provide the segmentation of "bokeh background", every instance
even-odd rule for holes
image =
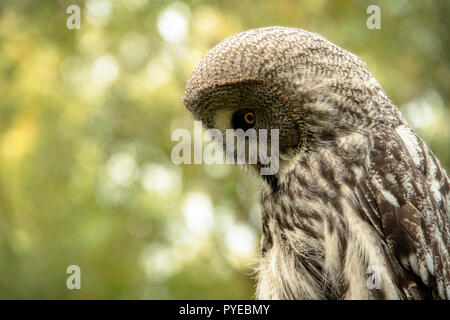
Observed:
[[[383,87],[448,170],[450,166],[450,84],[449,1],[398,0],[394,1],[298,1],[288,0],[266,1],[231,0],[224,1],[106,0],[0,0],[0,298],[28,299],[244,299],[253,297],[255,284],[252,268],[257,260],[260,231],[257,179],[231,165],[174,165],[170,158],[172,146],[171,131],[177,128],[193,129],[193,120],[182,104],[185,83],[197,62],[208,49],[226,37],[250,28],[279,25],[303,28],[320,34],[364,59]],[[366,26],[368,4],[378,4],[381,9],[381,30],[369,30]],[[80,30],[68,30],[66,8],[72,4],[80,5],[82,18]],[[73,263],[81,268],[81,290],[68,290],[66,268]]]

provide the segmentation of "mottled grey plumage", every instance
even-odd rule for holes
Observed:
[[[264,176],[261,196],[261,210],[263,225],[262,248],[257,297],[264,299],[450,299],[449,225],[450,183],[447,174],[426,144],[417,136],[360,59],[316,34],[293,28],[272,27],[247,31],[226,39],[208,52],[194,71],[187,85],[184,102],[188,109],[208,127],[223,130],[231,127],[230,114],[236,110],[252,108],[256,118],[255,128],[280,128],[280,170],[276,176]],[[367,286],[368,270],[376,270],[380,278],[380,289]]]

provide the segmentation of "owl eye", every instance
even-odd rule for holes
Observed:
[[[255,121],[253,112],[248,112],[244,114],[244,120],[247,124],[252,125],[253,125]]]
[[[234,113],[232,117],[232,124],[235,130],[236,129],[241,129],[246,130],[253,127],[255,123],[255,117],[254,112],[246,110],[242,111],[242,110]]]

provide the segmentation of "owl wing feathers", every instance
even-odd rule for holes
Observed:
[[[373,145],[369,157],[369,163],[366,169],[366,178],[357,183],[355,191],[363,216],[374,228],[384,241],[391,256],[392,263],[390,267],[396,276],[396,281],[406,298],[433,298],[450,299],[450,261],[448,252],[450,247],[450,237],[447,213],[448,211],[449,179],[430,149],[408,128],[397,130],[386,128],[377,128],[372,136]]]

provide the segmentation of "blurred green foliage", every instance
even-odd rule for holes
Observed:
[[[0,298],[129,299],[244,299],[253,297],[255,283],[251,266],[257,261],[260,223],[257,203],[259,183],[256,178],[231,166],[186,165],[176,166],[170,161],[172,129],[193,127],[192,119],[181,102],[185,83],[196,64],[208,49],[228,36],[252,28],[275,25],[303,28],[320,34],[364,59],[385,90],[448,169],[450,165],[450,62],[449,25],[450,3],[446,1],[296,1],[292,0],[264,1],[232,0],[228,1],[102,0],[1,0],[0,9]],[[366,28],[367,6],[375,3],[381,7],[381,31]],[[71,3],[81,6],[81,30],[68,30],[66,9]],[[81,268],[81,290],[68,290],[66,268],[73,263]]]

